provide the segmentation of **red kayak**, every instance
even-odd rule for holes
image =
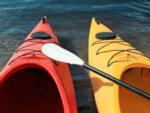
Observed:
[[[72,80],[70,72],[68,65],[60,62],[57,62],[45,56],[41,53],[41,46],[46,43],[55,43],[59,45],[59,43],[56,36],[53,32],[51,26],[50,26],[46,17],[43,17],[41,21],[38,24],[25,39],[23,43],[19,47],[14,54],[10,59],[2,71],[0,77],[0,113],[77,113],[77,109],[76,105],[75,94]]]

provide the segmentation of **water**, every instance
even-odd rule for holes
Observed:
[[[4,65],[8,59],[15,50],[19,44],[24,38],[32,29],[41,18],[44,14],[47,16],[55,32],[59,38],[63,46],[77,54],[87,62],[88,35],[90,26],[91,18],[95,17],[111,28],[115,32],[121,35],[124,40],[128,41],[134,46],[140,50],[148,56],[150,56],[150,49],[149,45],[150,41],[150,0],[122,0],[118,1],[114,0],[105,0],[101,1],[93,0],[64,0],[66,1],[58,0],[23,0],[25,1],[17,0],[10,1],[6,0],[1,0],[0,3],[0,64],[0,70]],[[96,113],[91,86],[88,78],[85,73],[81,68],[77,67],[72,67],[73,78],[74,80],[76,91],[79,109],[79,113]]]

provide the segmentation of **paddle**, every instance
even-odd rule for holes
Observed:
[[[42,50],[43,54],[44,54],[50,58],[54,60],[67,63],[72,64],[78,65],[83,67],[95,73],[100,75],[101,76],[102,76],[107,79],[114,82],[115,83],[131,91],[144,97],[148,99],[150,99],[150,94],[147,93],[137,88],[126,83],[125,82],[118,79],[106,73],[91,66],[85,63],[84,61],[74,54],[68,51],[53,43],[48,43],[44,45],[43,44]]]

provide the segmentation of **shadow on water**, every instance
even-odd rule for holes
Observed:
[[[71,70],[74,81],[75,88],[76,92],[76,96],[78,105],[78,109],[79,113],[87,113],[96,112],[95,104],[94,99],[93,95],[91,86],[90,81],[88,77],[87,73],[82,67],[73,65],[74,66],[70,65]],[[75,41],[69,40],[73,37],[69,37],[59,36],[58,34],[58,37],[60,41],[61,46],[70,51],[76,54],[77,54],[77,51],[73,45],[74,45],[73,42]],[[89,97],[93,99],[89,100]],[[89,87],[87,88],[85,90],[85,87]],[[79,44],[78,42],[77,44]]]

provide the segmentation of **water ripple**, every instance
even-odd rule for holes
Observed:
[[[125,5],[129,8],[131,8],[137,11],[144,13],[150,13],[150,2],[139,2],[141,3],[137,2],[132,2],[128,3],[125,3]]]

